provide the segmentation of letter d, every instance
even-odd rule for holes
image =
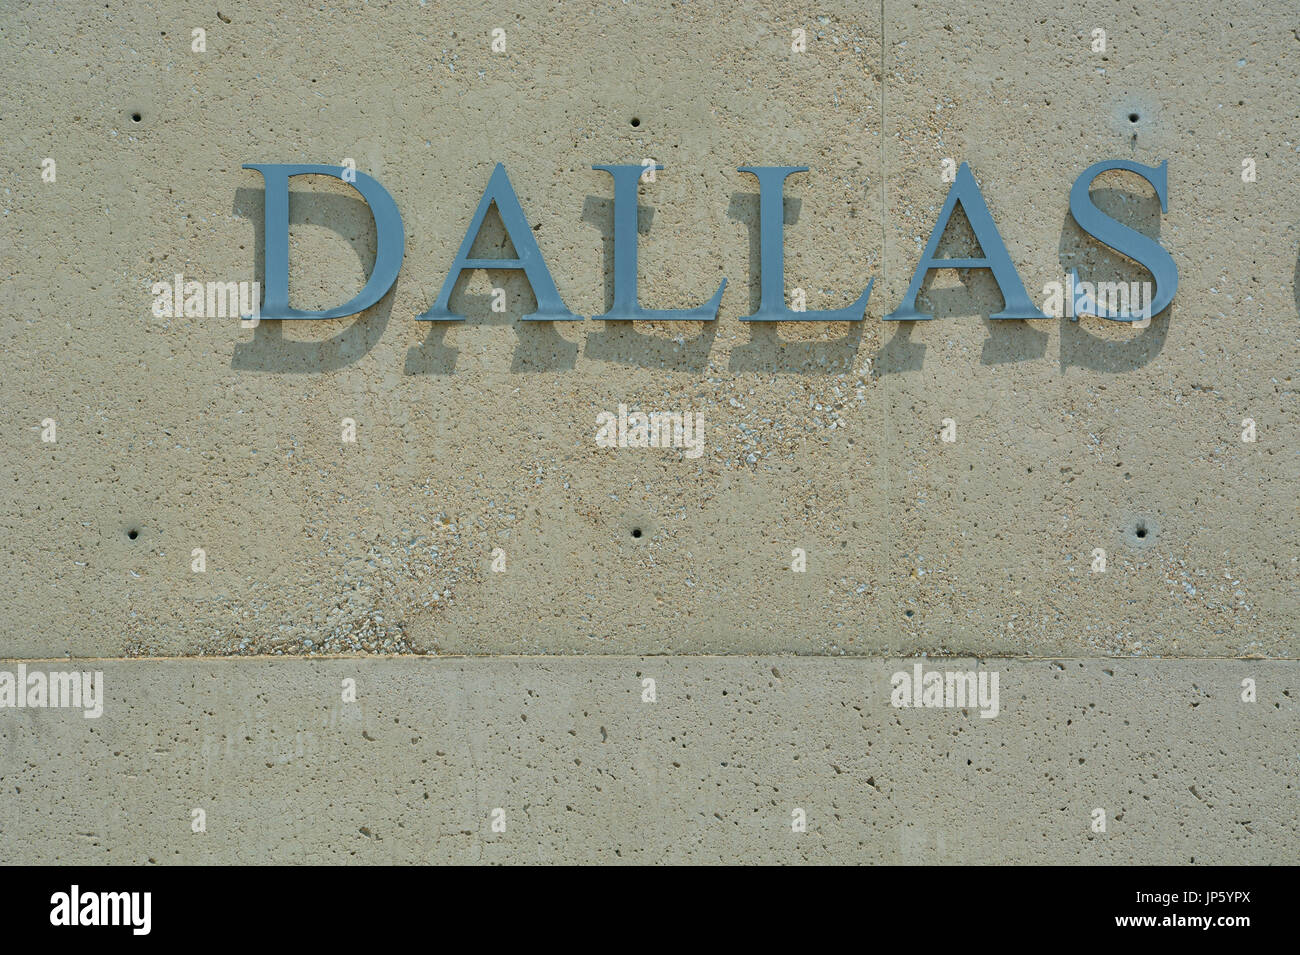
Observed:
[[[404,230],[396,203],[380,183],[365,173],[348,169],[349,182],[361,195],[372,212],[377,234],[375,263],[370,276],[360,293],[346,304],[330,309],[311,311],[292,309],[288,303],[289,229],[288,187],[289,177],[310,174],[331,176],[343,180],[345,167],[314,164],[255,164],[242,166],[261,172],[265,183],[265,265],[263,283],[265,298],[260,314],[261,320],[308,319],[335,319],[358,313],[378,302],[391,288],[400,270],[404,253]]]

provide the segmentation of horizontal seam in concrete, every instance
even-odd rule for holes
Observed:
[[[682,654],[678,653],[610,654],[334,654],[327,655],[281,654],[202,656],[16,658],[0,658],[0,664],[61,663],[65,664],[112,663],[264,662],[269,661],[298,662],[323,661],[455,661],[459,660],[590,661],[664,659],[703,660],[762,660],[776,658],[802,660],[838,660],[846,662],[880,662],[901,660],[967,660],[1025,662],[1081,662],[1104,663],[1150,662],[1161,663],[1184,662],[1300,662],[1300,657],[1238,657],[1226,656],[1180,657],[1166,656],[1123,657],[1099,656],[990,656],[974,654],[932,655],[923,656],[915,654],[874,655],[802,654],[774,652],[757,654]]]

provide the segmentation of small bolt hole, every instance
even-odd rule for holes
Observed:
[[[142,117],[139,112],[134,112],[131,117],[132,121],[137,123],[141,122]]]
[[[639,127],[641,122],[639,118],[633,117],[630,122],[630,125],[635,128],[635,127]]]
[[[127,531],[127,535],[130,540],[134,540],[138,538],[139,532],[137,529],[133,528]]]
[[[1133,112],[1128,115],[1128,119],[1130,123],[1137,123],[1139,120],[1139,113]]]
[[[633,538],[637,538],[639,539],[642,535],[642,529],[638,527],[632,529],[631,533]]]
[[[1139,522],[1136,526],[1135,531],[1135,535],[1140,539],[1147,537],[1147,526],[1143,523]]]

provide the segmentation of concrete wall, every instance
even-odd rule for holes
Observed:
[[[104,670],[105,715],[0,709],[0,834],[21,861],[732,859],[879,861],[1282,861],[1295,858],[1295,664],[1300,236],[1300,18],[1293,3],[936,3],[249,3],[10,4],[1,16],[3,219],[0,472],[6,584],[0,588],[0,664]],[[297,323],[154,315],[154,282],[261,280],[264,184],[244,162],[342,163],[346,157],[385,185],[404,218],[405,261],[392,293],[353,319]],[[990,321],[1003,300],[988,271],[932,272],[919,301],[936,321],[891,323],[947,194],[946,161],[969,163],[1031,299],[1073,267],[1094,280],[1145,281],[1147,271],[1090,239],[1069,216],[1069,189],[1085,167],[1112,157],[1168,167],[1169,210],[1136,175],[1108,172],[1092,188],[1096,205],[1169,249],[1181,280],[1173,306],[1137,330],[1101,320]],[[293,181],[291,299],[300,309],[338,306],[365,283],[377,242],[369,210],[348,185],[318,176]],[[561,297],[583,323],[524,323],[536,302],[521,272],[472,272],[451,296],[464,324],[416,322],[437,296],[495,163],[504,163]],[[639,197],[641,304],[693,308],[727,279],[717,322],[592,322],[612,300],[613,181],[592,164],[663,163]],[[785,281],[815,309],[844,308],[875,278],[864,322],[743,323],[759,301],[757,182],[740,165],[808,165],[785,185]],[[1000,716],[891,708],[888,676],[917,655],[977,658],[1003,676]],[[700,415],[705,453],[595,446],[596,415],[619,407]],[[475,251],[501,257],[511,244],[493,212]],[[976,254],[970,226],[958,215],[940,254]],[[640,704],[640,670],[661,673],[658,702]],[[349,674],[365,686],[356,704],[342,704],[337,684]],[[792,807],[807,808],[810,832],[792,842]],[[209,806],[207,834],[190,832],[190,809]],[[491,808],[507,809],[507,836],[489,830]],[[1097,806],[1111,819],[1106,835],[1088,826]]]
[[[1296,665],[1269,661],[941,661],[943,668],[999,670],[1000,711],[893,708],[891,674],[911,671],[916,661],[791,657],[583,657],[551,659],[95,662],[108,689],[104,715],[95,721],[70,711],[24,710],[6,713],[0,825],[10,860],[101,863],[400,862],[646,862],[1131,863],[1294,863],[1300,831],[1295,812]],[[1256,703],[1240,702],[1240,681],[1249,677],[1261,687]],[[355,681],[356,702],[342,702],[345,679]],[[794,832],[795,810],[803,810],[806,831]],[[654,680],[655,702],[645,702],[645,679]]]

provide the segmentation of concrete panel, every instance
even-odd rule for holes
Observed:
[[[1294,662],[759,658],[589,658],[94,662],[105,686],[103,716],[90,720],[71,710],[9,710],[0,718],[0,832],[7,862],[113,863],[376,862],[835,862],[1294,863],[1298,668]],[[931,670],[998,673],[998,710],[893,707],[892,674]],[[356,702],[342,703],[343,680],[355,680]],[[1257,702],[1241,702],[1246,678],[1255,680]],[[191,831],[194,809],[203,809],[206,832]],[[806,832],[792,831],[795,809],[805,811]],[[494,809],[504,809],[505,832],[492,831]],[[643,702],[646,678],[654,680],[655,702]],[[1094,831],[1097,809],[1105,812],[1105,832]]]
[[[867,325],[749,328],[738,321],[757,294],[757,185],[736,166],[803,162],[813,169],[789,184],[787,271],[815,308],[848,303],[879,268],[879,19],[845,3],[792,19],[775,4],[718,9],[512,5],[472,15],[397,3],[215,13],[185,7],[21,8],[13,15],[5,160],[24,177],[5,203],[22,262],[7,281],[6,395],[25,426],[6,432],[4,462],[17,490],[3,517],[15,578],[0,607],[14,654],[219,653],[308,649],[421,651],[862,650],[863,621],[875,618],[883,549],[870,529],[885,519],[857,420],[871,401],[872,381],[857,360]],[[405,265],[394,292],[358,319],[242,328],[230,319],[152,317],[151,285],[179,273],[200,282],[260,278],[262,182],[245,161],[341,161],[350,156],[395,196],[408,232]],[[667,166],[642,193],[641,293],[648,307],[684,307],[704,302],[725,276],[729,283],[719,323],[532,325],[517,321],[533,304],[518,273],[473,274],[452,299],[470,320],[457,326],[413,322],[435,297],[494,162],[505,162],[562,296],[585,317],[603,312],[611,286],[612,183],[590,164],[651,159]],[[367,208],[343,184],[311,179],[291,206],[293,304],[307,309],[338,304],[360,286],[375,250]],[[595,448],[596,415],[619,406],[702,415],[706,455]],[[36,173],[43,155],[58,157],[58,183],[44,187]],[[794,547],[810,555],[807,577],[787,576]],[[58,445],[40,444],[38,422],[58,421]],[[808,29],[809,53],[789,51],[794,25]],[[507,551],[507,575],[488,572],[493,548]],[[206,27],[207,53],[191,53],[191,28]],[[480,241],[500,246],[506,237],[491,217]],[[357,444],[340,443],[342,418],[358,422]],[[506,289],[507,312],[491,312],[491,288]],[[206,550],[206,574],[190,573],[193,548]],[[505,54],[488,48],[495,27],[507,30]]]
[[[1066,22],[1034,5],[866,5],[703,7],[510,4],[472,13],[400,3],[234,11],[114,4],[17,7],[10,15],[2,160],[16,175],[6,198],[5,395],[16,424],[3,435],[11,582],[0,597],[8,653],[21,656],[289,652],[978,652],[1230,654],[1285,651],[1296,609],[1295,482],[1295,148],[1287,93],[1300,53],[1283,3],[1194,23],[1172,6],[1141,17],[1096,3]],[[952,288],[946,320],[899,327],[878,320],[898,303],[943,193],[938,164],[948,155],[973,162],[1015,261],[1033,291],[1068,265],[1108,266],[1067,219],[1067,187],[1086,163],[1114,156],[1171,160],[1171,210],[1160,217],[1139,189],[1132,220],[1170,246],[1183,274],[1177,305],[1134,342],[1096,321],[991,325]],[[404,216],[407,256],[393,293],[355,319],[241,326],[229,317],[155,317],[153,282],[260,279],[263,182],[245,161],[342,162],[346,156],[385,185]],[[647,306],[696,306],[728,279],[717,323],[521,323],[534,298],[519,272],[474,273],[457,285],[461,325],[413,321],[435,298],[494,163],[504,161],[565,303],[584,317],[602,313],[612,294],[612,184],[590,164],[649,160],[667,166],[641,193],[640,285]],[[350,187],[318,177],[294,182],[292,303],[307,309],[338,304],[360,287],[375,251],[370,213]],[[845,306],[875,277],[865,323],[742,324],[758,298],[756,181],[738,165],[808,164],[786,187],[786,279],[815,309]],[[700,415],[705,453],[595,447],[596,416],[619,407]],[[477,247],[510,246],[493,213]],[[1259,181],[1240,183],[1239,152],[1258,156]],[[1108,29],[1108,54],[1090,53],[1087,27]],[[1112,555],[1105,577],[1085,569],[1096,546]],[[955,446],[936,439],[943,417],[959,423]],[[1246,416],[1258,421],[1258,443],[1237,440]],[[41,181],[42,159],[57,160],[57,181]],[[57,444],[40,441],[44,420],[57,422]],[[357,422],[357,442],[341,441],[343,418]],[[506,552],[506,573],[490,572],[494,549]]]
[[[932,271],[918,302],[934,321],[887,323],[879,374],[889,481],[890,585],[930,648],[1040,653],[1291,654],[1298,607],[1294,487],[1297,476],[1295,282],[1300,185],[1294,108],[1283,92],[1300,67],[1300,44],[1281,8],[1215,9],[1189,19],[1185,5],[1076,3],[1065,17],[1038,4],[920,3],[886,7],[887,286],[881,299],[892,309],[902,300],[949,189],[944,172],[969,162],[1031,301],[1042,306],[1046,285],[1076,267],[1085,281],[1149,281],[1150,273],[1085,234],[1069,215],[1069,189],[1088,166],[1110,157],[1169,168],[1169,210],[1163,216],[1152,187],[1131,173],[1105,173],[1091,189],[1099,208],[1169,248],[1181,275],[1174,305],[1140,331],[1090,316],[1039,321],[992,321],[1003,297],[988,270]],[[979,255],[970,226],[959,212],[945,233],[939,256]],[[1254,444],[1240,440],[1245,417],[1270,434]],[[956,422],[956,443],[938,439],[944,418]],[[1094,574],[1092,552],[1105,550],[1108,570]],[[1256,181],[1242,182],[1242,160],[1256,162]],[[1093,52],[1093,30],[1104,30],[1105,51]]]

